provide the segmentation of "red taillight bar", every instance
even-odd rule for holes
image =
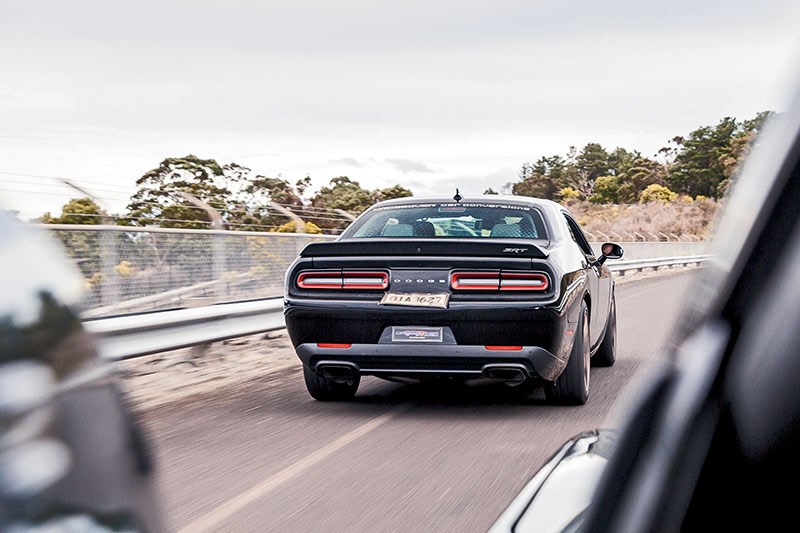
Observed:
[[[346,271],[342,273],[343,279],[343,289],[377,289],[382,290],[387,288],[389,279],[388,273],[384,272],[352,272]]]
[[[454,272],[451,276],[451,280],[450,284],[452,289],[457,290],[485,290],[498,289],[500,284],[500,272]]]
[[[520,351],[524,348],[521,346],[514,346],[492,345],[485,345],[484,348],[491,351]]]
[[[385,290],[388,286],[388,273],[377,271],[368,272],[352,271],[307,271],[299,273],[296,284],[298,288],[305,289],[328,289],[339,290],[343,289],[354,290]]]
[[[500,286],[500,290],[525,290],[546,291],[549,287],[549,282],[548,278],[545,274],[537,273],[517,273],[503,272],[501,275]]]
[[[335,271],[311,271],[307,272],[302,272],[298,275],[297,282],[297,287],[303,289],[341,289],[343,282],[341,272]]]
[[[450,285],[453,290],[489,290],[512,291],[546,291],[549,287],[549,279],[545,273],[514,272],[453,272],[451,276]]]
[[[352,344],[342,343],[317,343],[318,348],[341,349],[348,349],[352,347]]]

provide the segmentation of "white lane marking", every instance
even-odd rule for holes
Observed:
[[[366,423],[307,456],[295,463],[274,474],[255,486],[232,498],[215,509],[180,529],[177,533],[199,533],[212,530],[232,516],[280,485],[291,480],[346,446],[384,424],[410,407],[406,404]]]

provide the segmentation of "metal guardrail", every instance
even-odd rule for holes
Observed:
[[[102,357],[109,360],[121,360],[238,337],[278,330],[285,328],[282,297],[268,299],[220,304],[203,307],[156,312],[107,318],[84,320],[86,330],[98,337]],[[622,275],[626,272],[668,266],[698,264],[709,260],[713,256],[707,255],[669,257],[643,260],[619,261],[609,265],[609,269]]]
[[[111,360],[120,360],[254,334],[283,329],[285,325],[283,317],[283,298],[272,298],[261,300],[239,302],[201,307],[123,316],[84,321],[85,329],[99,338],[101,357]]]
[[[622,261],[616,261],[608,264],[609,269],[623,276],[629,271],[641,271],[649,268],[656,269],[663,266],[682,266],[702,263],[711,259],[712,255],[692,255],[694,256],[664,257],[638,260]]]

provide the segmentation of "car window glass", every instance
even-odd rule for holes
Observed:
[[[528,206],[481,204],[435,204],[392,205],[376,209],[365,214],[363,218],[345,233],[343,237],[360,238],[404,237],[447,238],[502,238],[547,239],[547,234],[541,213],[533,207]]]
[[[583,252],[584,254],[593,256],[594,254],[588,240],[580,228],[576,221],[566,214],[564,214],[571,237],[576,242]]]

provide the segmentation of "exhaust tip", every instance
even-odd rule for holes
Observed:
[[[502,365],[484,366],[483,373],[485,377],[501,381],[510,385],[516,385],[521,383],[528,378],[528,373],[522,366]]]
[[[338,381],[346,381],[351,380],[357,375],[357,370],[352,366],[347,364],[327,363],[319,363],[316,368],[317,373],[324,377]]]

